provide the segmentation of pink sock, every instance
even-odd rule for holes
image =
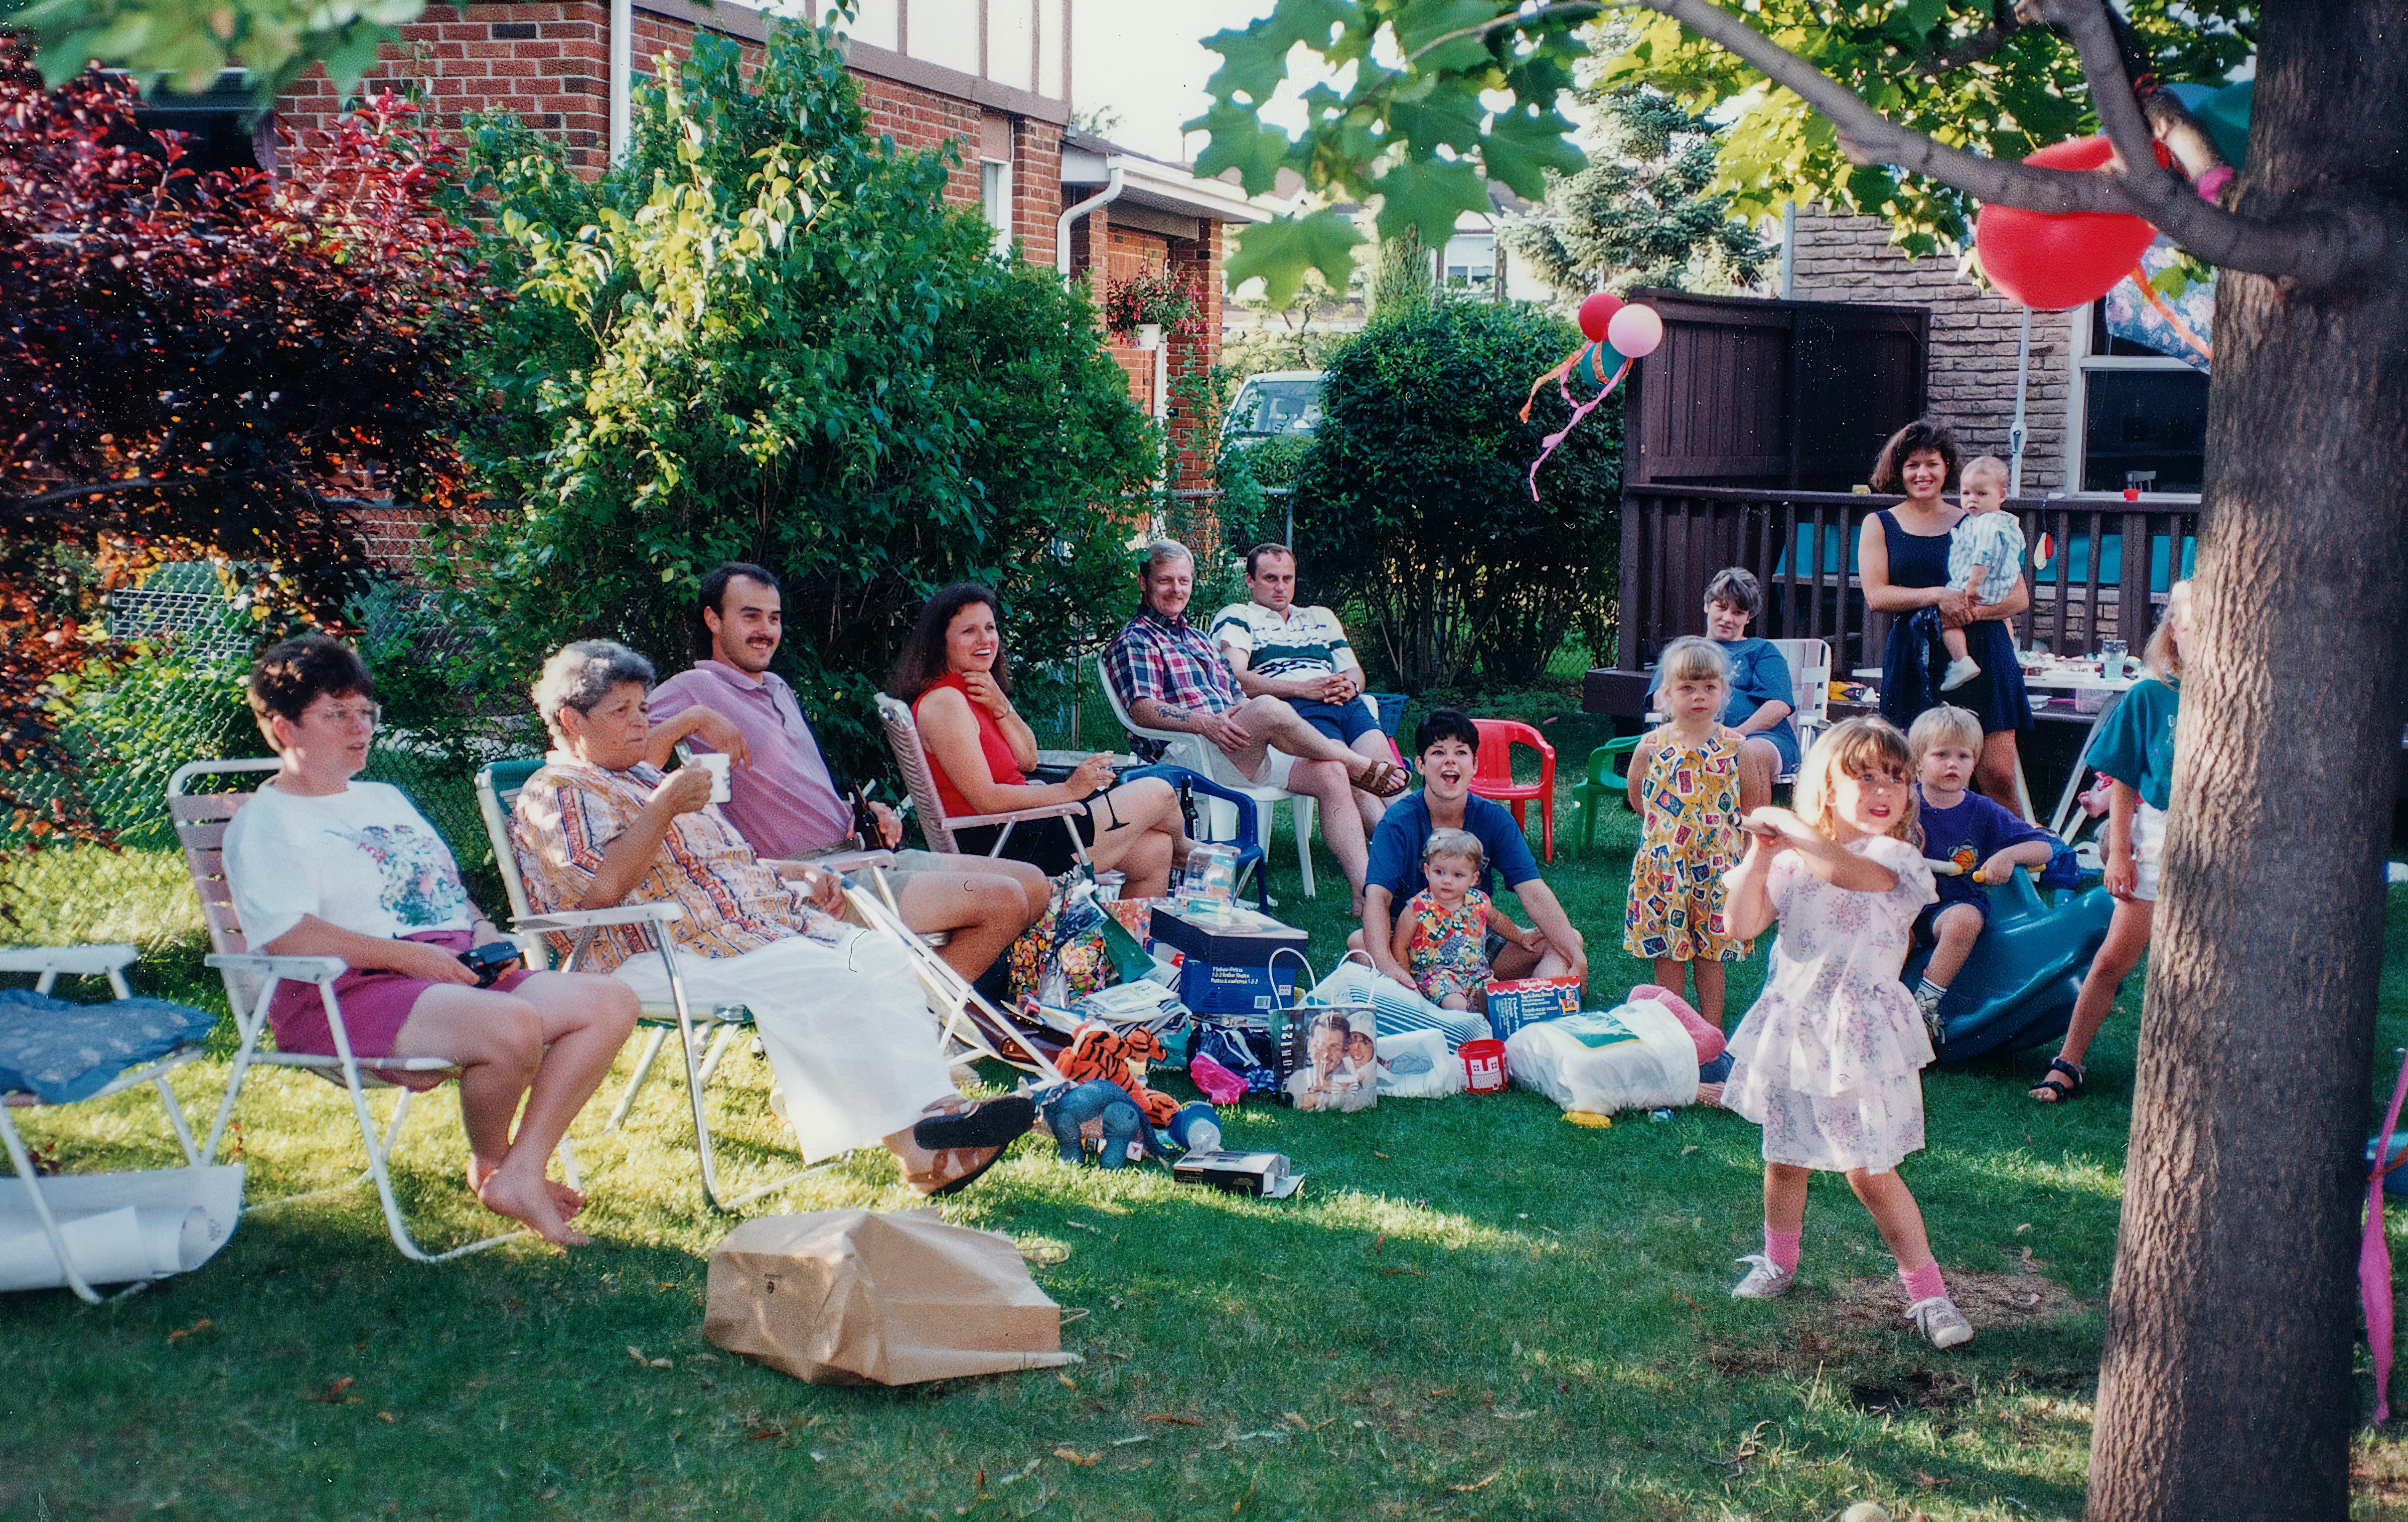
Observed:
[[[1785,1231],[1777,1230],[1768,1224],[1765,1228],[1766,1256],[1784,1272],[1794,1272],[1799,1260],[1802,1228],[1799,1230]]]
[[[1946,1289],[1935,1258],[1919,1269],[1912,1271],[1899,1270],[1899,1277],[1909,1295],[1911,1303],[1946,1296]]]

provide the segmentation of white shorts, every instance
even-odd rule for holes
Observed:
[[[2133,897],[2153,903],[2157,897],[2166,824],[2166,812],[2139,800],[2131,827],[2133,854],[2138,875]]]

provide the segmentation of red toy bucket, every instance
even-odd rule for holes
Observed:
[[[1487,1039],[1465,1042],[1460,1049],[1460,1055],[1465,1065],[1470,1094],[1487,1094],[1499,1092],[1507,1087],[1505,1042],[1497,1040]]]

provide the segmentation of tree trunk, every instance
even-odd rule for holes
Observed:
[[[2354,1279],[2383,924],[2382,862],[2403,729],[2401,683],[2408,567],[2408,271],[2396,267],[2351,289],[2306,291],[2227,271],[2220,277],[2198,592],[2199,625],[2185,682],[2163,894],[2158,902],[2086,1509],[2098,1520],[2345,1517],[2349,1434],[2359,1414],[2350,1378],[2357,1312]],[[2241,211],[2278,220],[2356,200],[2408,226],[2408,19],[2398,0],[2266,7]]]

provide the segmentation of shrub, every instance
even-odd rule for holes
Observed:
[[[1460,685],[1475,673],[1489,685],[1536,682],[1570,630],[1609,616],[1618,566],[1620,397],[1594,411],[1541,468],[1535,503],[1526,477],[1546,436],[1564,427],[1570,411],[1553,386],[1543,390],[1526,424],[1517,417],[1531,379],[1555,366],[1580,341],[1575,328],[1533,305],[1440,299],[1405,302],[1378,312],[1360,335],[1331,356],[1324,394],[1324,419],[1304,453],[1296,494],[1297,534],[1319,596],[1360,608],[1356,640],[1409,690]]]

